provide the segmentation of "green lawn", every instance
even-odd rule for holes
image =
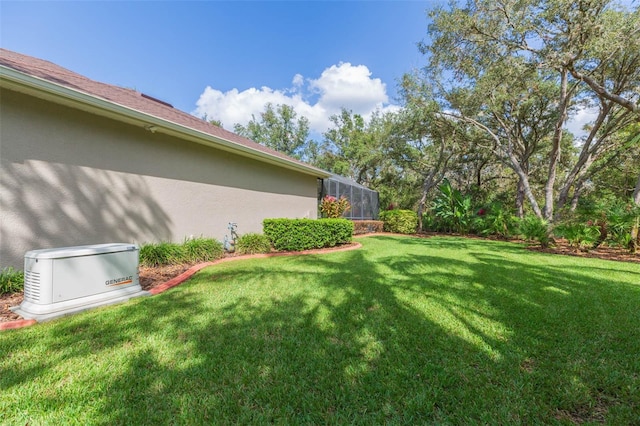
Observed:
[[[640,265],[533,253],[516,244],[456,238],[418,238],[378,236],[361,239],[362,249],[318,255],[249,260],[223,264],[203,270],[188,282],[163,294],[30,327],[0,333],[0,424],[227,424],[231,423],[340,424],[539,424],[580,422],[640,425]]]

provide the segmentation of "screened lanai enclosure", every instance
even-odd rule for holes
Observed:
[[[344,195],[349,201],[352,207],[342,216],[348,219],[355,220],[377,220],[379,212],[379,196],[378,192],[370,189],[350,179],[337,175],[331,175],[331,177],[325,179],[319,180],[319,201],[327,195],[339,198]]]

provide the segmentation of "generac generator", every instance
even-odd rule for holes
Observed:
[[[95,307],[124,301],[130,298],[150,294],[140,288],[138,270],[139,248],[136,244],[113,243],[27,251],[24,260],[24,300],[20,305],[10,309],[26,319],[46,320]]]

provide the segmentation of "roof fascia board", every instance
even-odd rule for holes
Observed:
[[[211,135],[171,121],[146,113],[58,84],[0,65],[0,87],[20,92],[53,102],[130,124],[146,128],[155,127],[154,131],[226,151],[256,160],[317,177],[322,178],[330,177],[329,173],[311,166],[307,166],[247,147],[225,139]]]

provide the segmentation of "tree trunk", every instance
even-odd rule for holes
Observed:
[[[523,183],[521,179],[519,179],[517,187],[516,201],[515,205],[516,209],[516,214],[518,218],[523,218],[524,216],[524,200],[525,196]]]
[[[570,208],[570,212],[574,213],[577,207],[582,190],[584,182],[584,180],[581,180],[576,183],[574,193],[572,199]]]
[[[513,153],[509,153],[510,167],[515,171],[519,178],[519,186],[521,183],[523,192],[526,197],[529,201],[533,210],[537,217],[543,218],[543,214],[531,189],[529,182],[527,173],[524,170]]]
[[[631,233],[630,249],[632,253],[636,253],[640,247],[640,215],[636,215],[635,223],[632,228]],[[632,198],[636,208],[640,208],[640,173],[638,178]]]
[[[484,160],[480,162],[480,163],[476,168],[476,185],[479,192],[482,186],[482,172],[484,168],[488,162],[488,160]]]
[[[448,162],[453,155],[453,152],[447,152],[446,147],[446,141],[444,137],[441,137],[441,142],[438,154],[438,158],[436,164],[431,169],[423,181],[421,198],[418,207],[418,230],[419,232],[423,231],[423,218],[422,216],[424,212],[426,204],[427,196],[431,189],[439,183],[444,177]]]
[[[600,110],[597,118],[593,125],[587,138],[581,150],[580,154],[576,163],[567,176],[563,185],[559,192],[556,208],[559,212],[564,207],[568,199],[570,188],[585,174],[586,170],[590,167],[594,160],[592,147],[592,143],[603,123],[611,108],[610,104],[605,103]],[[599,139],[593,147],[597,151],[597,146],[603,141]],[[575,190],[574,194],[578,192]]]
[[[427,194],[423,191],[420,201],[418,205],[418,232],[422,232],[423,230],[423,215],[426,203],[426,196]]]
[[[531,205],[533,210],[537,217],[543,218],[543,214],[529,184],[528,176],[525,172],[519,160],[511,148],[511,144],[504,145],[500,137],[485,125],[469,117],[442,112],[441,115],[454,117],[465,121],[487,132],[496,143],[496,147],[492,148],[494,152],[503,163],[508,167],[512,168],[522,181],[524,193]],[[563,109],[566,116],[566,104]]]
[[[569,100],[568,91],[568,74],[567,70],[561,70],[561,89],[558,120],[555,127],[552,143],[552,150],[550,154],[550,159],[548,173],[548,178],[545,187],[545,202],[543,214],[544,219],[551,221],[553,217],[554,205],[554,189],[557,171],[561,153],[561,142],[563,134],[563,126],[567,118],[567,112]]]
[[[437,185],[442,178],[441,175],[439,179],[435,179],[436,172],[434,168],[429,174],[423,181],[422,192],[418,207],[418,231],[421,232],[423,231],[423,214],[425,210],[426,202],[428,194],[435,185]]]

